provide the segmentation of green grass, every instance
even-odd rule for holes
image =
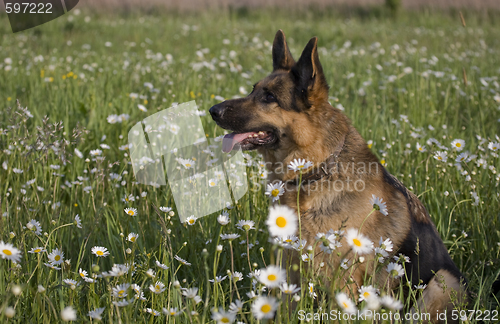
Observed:
[[[455,262],[469,280],[473,298],[468,310],[498,310],[500,303],[490,290],[499,273],[499,165],[497,153],[488,148],[489,142],[499,142],[500,74],[500,29],[495,15],[484,21],[481,16],[466,15],[467,27],[462,27],[459,18],[436,13],[405,14],[395,21],[369,17],[347,19],[336,14],[269,12],[239,13],[218,12],[194,15],[109,16],[84,13],[66,16],[32,30],[12,35],[5,14],[0,17],[0,206],[0,240],[12,244],[23,253],[18,265],[6,259],[0,260],[0,321],[7,321],[6,307],[15,307],[15,316],[9,322],[59,322],[61,309],[70,305],[76,310],[78,322],[89,322],[88,311],[105,306],[103,316],[105,322],[210,322],[213,306],[228,309],[231,302],[240,298],[245,304],[235,318],[246,323],[256,322],[247,293],[253,290],[249,265],[259,270],[274,262],[274,253],[265,224],[269,203],[255,155],[253,166],[248,168],[249,192],[229,211],[230,223],[222,227],[216,220],[219,213],[199,219],[194,226],[182,225],[177,217],[157,210],[159,206],[175,207],[170,187],[152,187],[136,184],[127,151],[118,149],[127,144],[128,132],[135,123],[173,104],[196,100],[200,110],[206,111],[222,97],[240,95],[271,70],[271,45],[276,30],[283,29],[296,59],[311,36],[319,36],[320,58],[329,84],[332,105],[341,106],[365,139],[373,141],[372,150],[385,162],[387,169],[422,199]],[[300,306],[308,312],[336,308],[336,302],[314,277],[305,273]],[[114,307],[111,288],[123,283],[135,283],[143,288],[145,301],[135,300],[127,307]],[[117,264],[134,263],[134,269],[119,277],[98,278],[96,283],[85,283],[77,275],[80,268],[95,276]],[[465,151],[478,156],[463,166],[467,176],[453,165],[458,152],[449,145],[453,139],[464,139]],[[66,262],[59,271],[47,268],[48,255],[55,247],[63,250]],[[286,300],[278,291],[272,293],[282,300],[276,322],[298,322],[297,314],[289,314]],[[434,153],[442,149],[425,143],[432,137],[448,148],[448,163],[435,160]],[[239,270],[245,279],[233,284],[227,279],[215,285],[206,281]],[[175,281],[183,288],[198,287],[202,302],[197,304],[182,295]],[[207,115],[201,118],[209,138],[224,134]],[[256,229],[248,230],[249,256],[241,256],[247,252],[246,232],[234,227],[239,220],[254,220]],[[179,315],[154,317],[144,309],[178,308]],[[93,245],[106,247],[111,255],[99,259],[90,252]],[[130,120],[109,125],[107,117],[113,114],[130,114]],[[110,145],[99,162],[89,154],[103,143]],[[156,295],[147,288],[158,280],[166,284],[166,292]],[[40,236],[24,227],[33,218],[43,227]],[[219,233],[237,233],[242,236],[230,244],[220,239]],[[307,294],[307,281],[315,282],[316,303]],[[34,115],[30,119],[17,109],[16,99]],[[128,207],[138,208],[137,217],[127,216],[123,210]],[[135,244],[125,240],[131,231],[140,234]],[[81,282],[73,291],[63,280],[74,279]],[[34,255],[27,252],[38,245],[48,252]],[[187,267],[174,259],[175,254],[193,264]],[[151,92],[143,83],[150,81],[159,92]],[[73,224],[77,213],[81,217],[82,229]],[[166,271],[154,265],[156,260],[170,267]],[[416,144],[426,145],[426,152],[417,152]],[[20,295],[13,294],[15,284],[23,288]],[[76,147],[85,155],[82,159],[73,154]],[[155,270],[156,278],[146,275],[149,268]],[[138,109],[138,103],[146,106],[147,113]],[[120,180],[110,178],[111,173],[122,176]],[[131,194],[136,201],[122,201]],[[127,300],[136,294],[129,288]],[[57,140],[58,154],[51,148]],[[483,158],[486,168],[476,165]],[[476,204],[472,192],[479,196]],[[39,284],[46,289],[38,293]],[[223,252],[215,250],[220,243]],[[130,98],[132,92],[141,97]],[[15,167],[24,173],[12,172]]]

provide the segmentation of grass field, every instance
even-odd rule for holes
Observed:
[[[244,95],[271,70],[271,44],[276,30],[283,29],[295,58],[311,36],[319,36],[320,58],[329,83],[332,106],[343,109],[389,171],[417,194],[427,208],[454,261],[469,280],[473,300],[467,309],[498,312],[500,303],[490,288],[500,273],[499,167],[500,77],[500,21],[497,16],[483,17],[465,14],[466,28],[458,17],[442,14],[405,13],[396,20],[365,17],[346,19],[333,13],[255,11],[219,12],[191,15],[120,16],[76,11],[43,26],[13,35],[4,14],[0,20],[0,237],[0,321],[18,323],[54,323],[75,318],[79,324],[97,320],[87,314],[102,307],[102,320],[109,323],[200,323],[232,321],[255,324],[264,310],[252,311],[252,303],[267,301],[251,295],[267,295],[259,281],[246,275],[274,263],[276,246],[270,241],[266,222],[269,204],[258,156],[253,154],[247,169],[250,191],[227,211],[230,221],[226,226],[216,220],[221,212],[198,219],[192,226],[180,223],[169,186],[156,188],[135,183],[127,147],[129,128],[150,115],[178,103],[196,100],[206,134],[211,138],[224,134],[205,112],[220,100]],[[338,309],[334,291],[327,290],[315,277],[305,272],[310,263],[303,262],[304,281],[296,297],[300,309],[310,312]],[[275,318],[278,323],[298,322],[298,313],[289,314],[286,295],[277,288],[269,290],[279,303]],[[254,220],[254,229],[237,228],[239,220]],[[107,248],[109,255],[99,256],[91,251],[94,246]],[[388,292],[380,286],[380,294],[402,299],[400,291]],[[219,234],[240,234],[235,240],[223,240]],[[124,208],[136,208],[136,216],[127,215]],[[366,302],[357,302],[357,309],[364,309]],[[394,312],[386,305],[380,312]],[[415,297],[421,292],[411,287]]]

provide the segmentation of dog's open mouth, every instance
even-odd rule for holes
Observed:
[[[242,150],[250,150],[256,148],[257,146],[269,144],[276,142],[276,137],[274,133],[270,131],[259,131],[257,132],[235,133],[235,132],[225,135],[223,139],[222,149],[224,153],[228,153],[233,149],[235,145],[241,146]]]

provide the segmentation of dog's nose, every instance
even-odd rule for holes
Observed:
[[[225,110],[225,106],[221,104],[217,104],[210,108],[209,111],[214,121],[220,120],[223,116]]]

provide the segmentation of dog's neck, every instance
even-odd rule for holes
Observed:
[[[293,179],[286,181],[287,186],[297,186],[300,184],[310,184],[332,174],[338,167],[338,159],[344,148],[346,137],[345,133],[341,138],[336,147],[334,151],[325,161],[306,170],[307,172],[302,175],[302,177],[299,176]]]

